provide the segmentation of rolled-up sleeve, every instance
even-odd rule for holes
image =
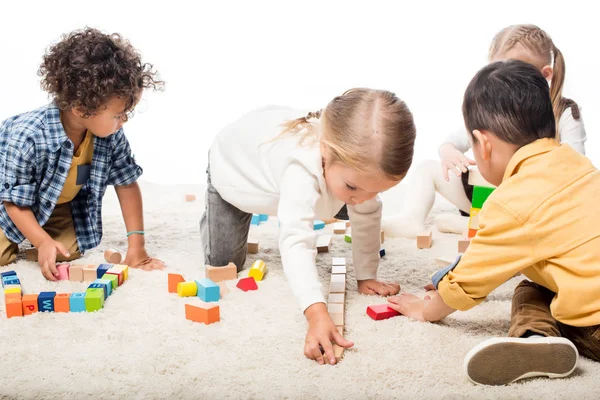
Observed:
[[[0,176],[0,200],[3,202],[9,202],[21,207],[31,207],[36,201],[35,162],[34,145],[20,141],[9,141],[6,148],[6,152],[2,158]]]
[[[131,149],[128,141],[122,129],[121,129],[111,137],[111,165],[107,182],[108,185],[119,186],[125,186],[134,183],[142,175],[143,171],[141,167],[137,165],[131,153]]]

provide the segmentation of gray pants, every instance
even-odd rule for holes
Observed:
[[[200,220],[200,231],[204,254],[205,264],[213,266],[226,266],[230,261],[236,264],[238,273],[242,270],[246,261],[248,236],[252,215],[240,210],[223,199],[211,183],[210,170],[210,165],[207,169],[207,188],[205,202],[205,211]]]

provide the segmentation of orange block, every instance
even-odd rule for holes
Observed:
[[[23,315],[22,301],[20,293],[13,293],[5,295],[5,300],[6,314],[7,318],[9,318]]]
[[[29,315],[38,312],[38,294],[27,294],[22,297],[22,305],[23,315]]]
[[[476,233],[477,233],[477,229],[469,229],[468,232],[468,238],[472,238],[475,237]]]
[[[55,295],[54,302],[54,311],[57,312],[69,312],[70,310],[70,297],[71,293],[60,293]]]
[[[216,304],[203,303],[198,306],[196,306],[189,304],[185,304],[185,309],[186,319],[196,322],[207,324],[209,324],[220,321],[220,307]]]
[[[185,282],[185,280],[183,276],[179,274],[175,274],[169,273],[168,276],[168,289],[169,293],[177,293],[177,284],[181,282]]]

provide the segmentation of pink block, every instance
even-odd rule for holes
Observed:
[[[56,267],[58,271],[59,276],[58,277],[59,280],[69,280],[69,270],[70,264],[68,263],[61,263],[63,264],[58,264]]]

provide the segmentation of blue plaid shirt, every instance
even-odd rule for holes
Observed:
[[[46,224],[54,209],[61,193],[71,165],[73,156],[73,142],[67,137],[60,120],[60,112],[55,104],[50,104],[36,110],[9,118],[0,125],[0,226],[9,240],[15,243],[21,243],[25,238],[7,214],[3,202],[11,202],[18,206],[31,208],[38,222],[42,227]],[[83,252],[99,245],[102,237],[101,204],[103,196],[108,185],[121,186],[135,182],[142,173],[142,169],[135,162],[127,139],[122,129],[106,138],[94,137],[93,157],[89,178],[83,185],[76,197],[70,202],[74,226],[80,251]]]

